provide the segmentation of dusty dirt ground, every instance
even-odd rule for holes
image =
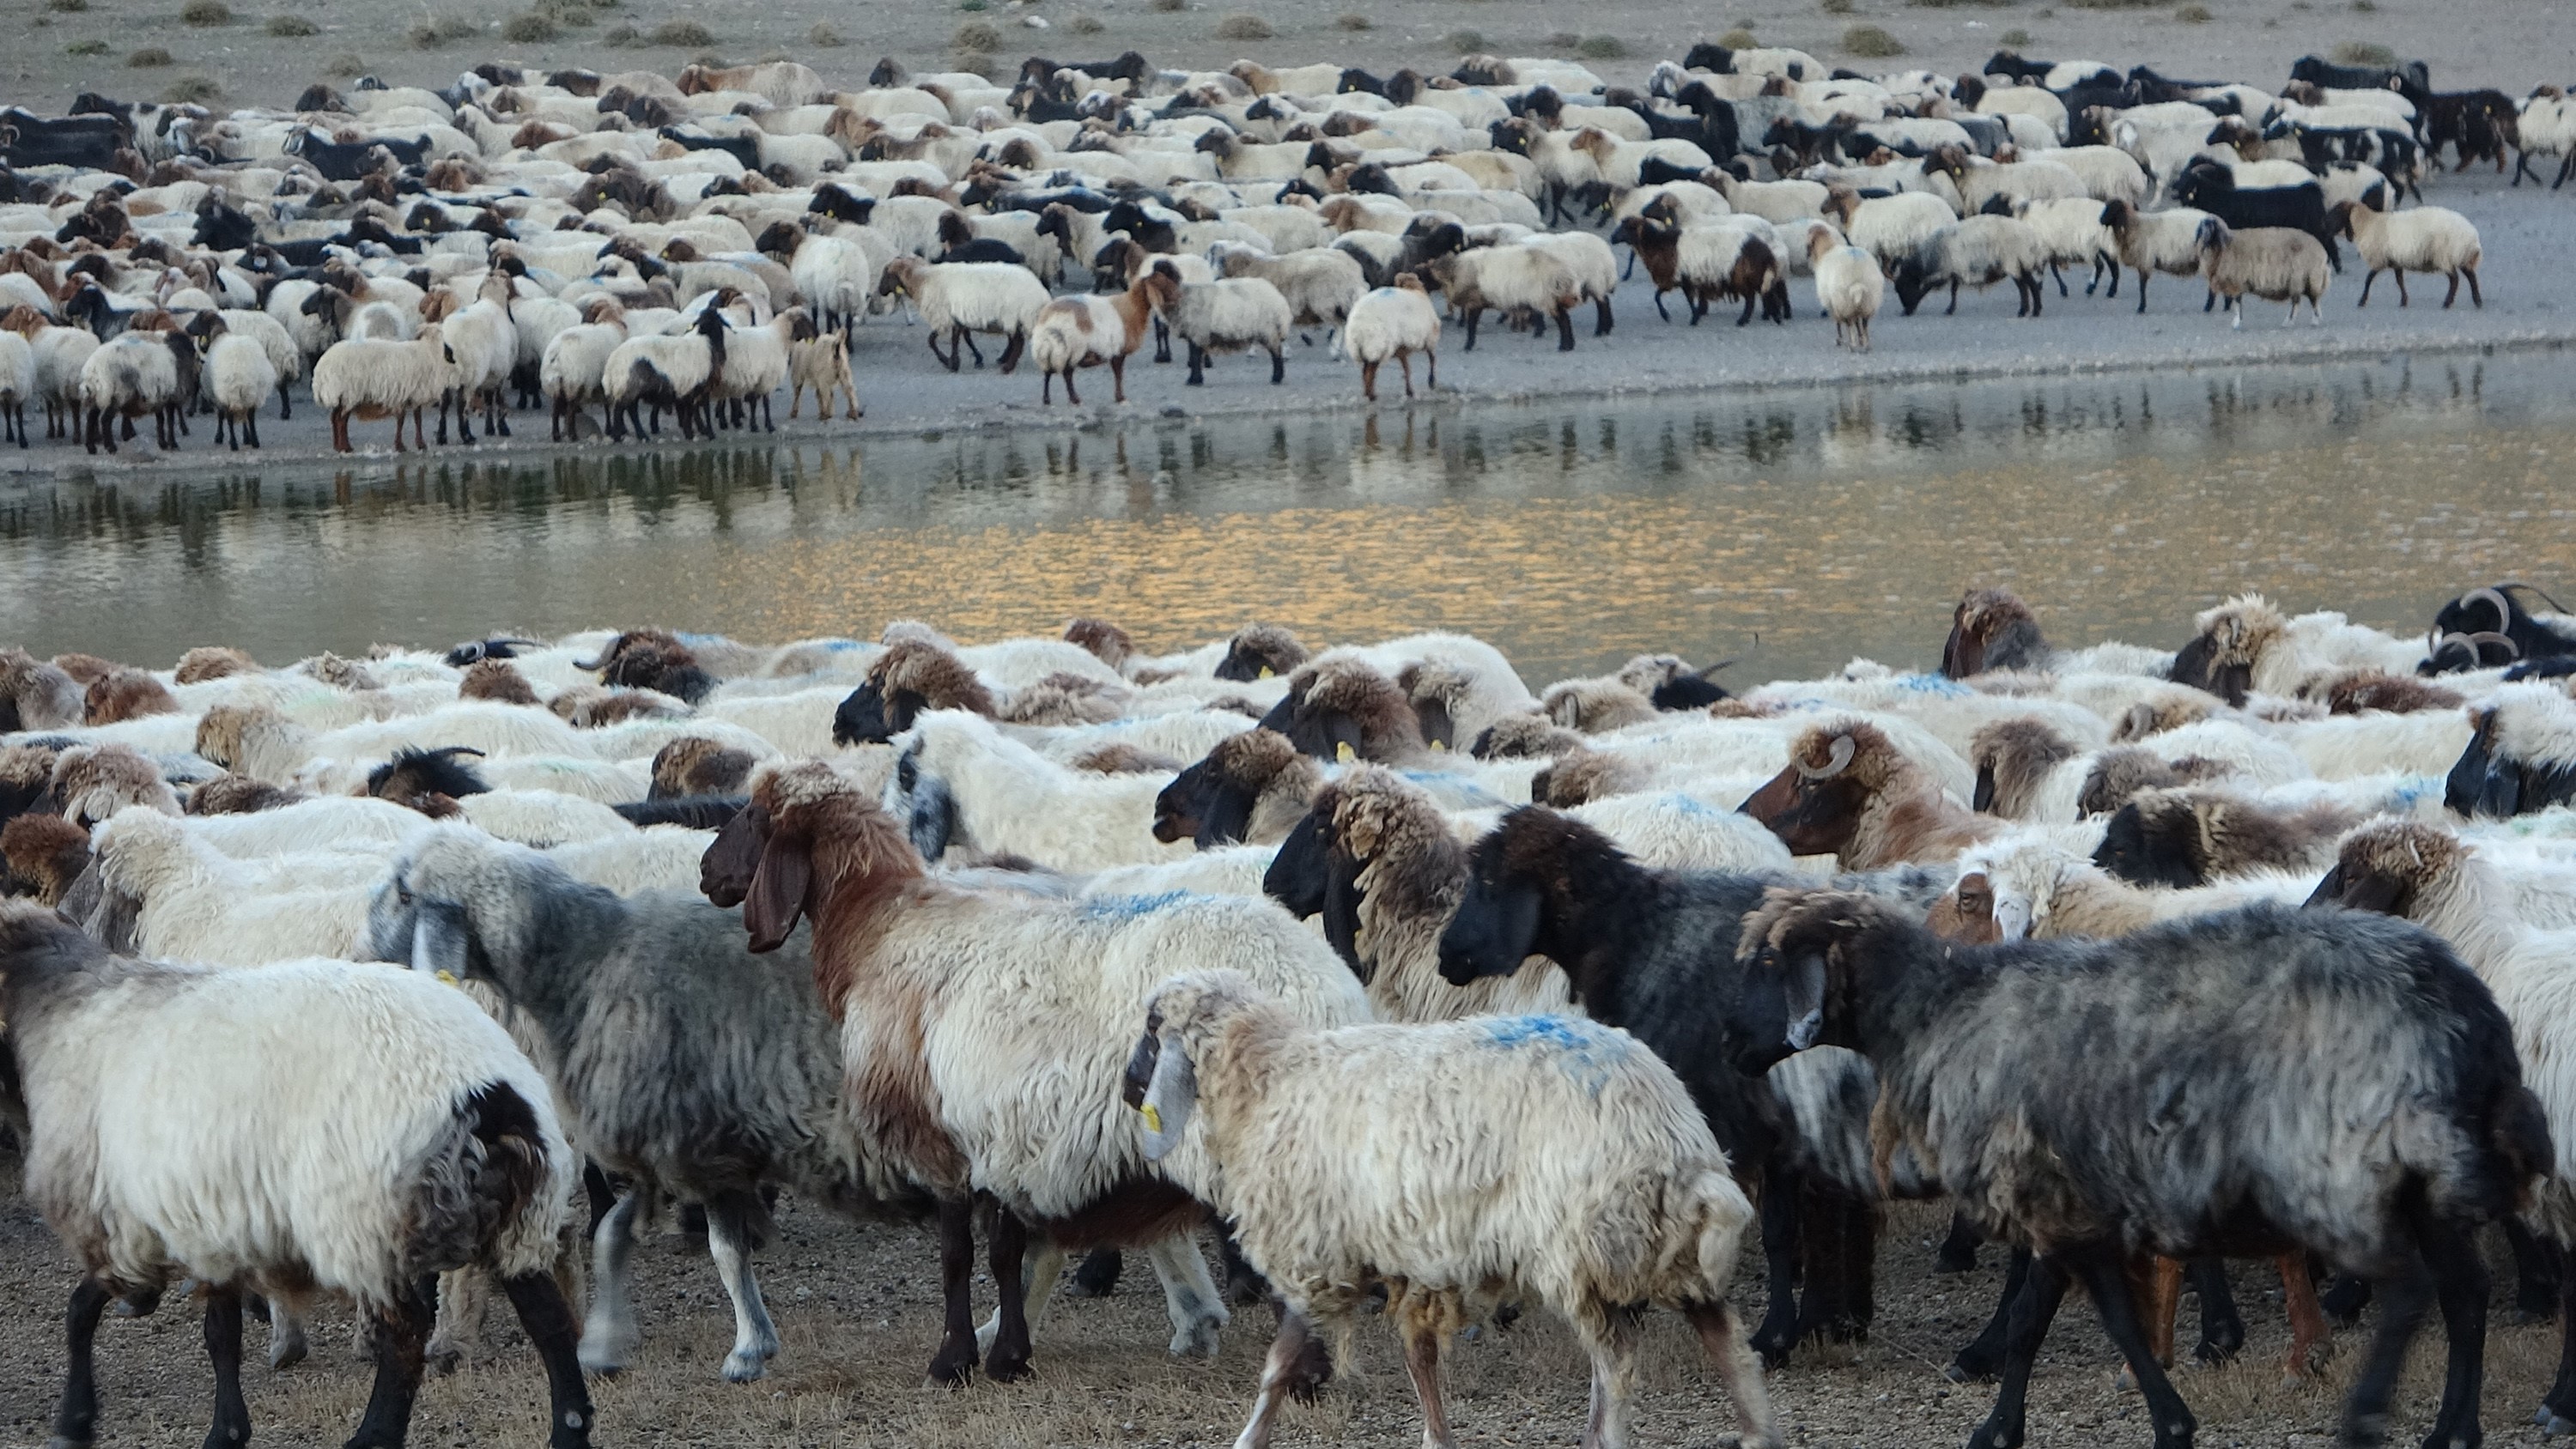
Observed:
[[[1036,1334],[1036,1377],[1019,1385],[930,1390],[919,1379],[936,1337],[935,1247],[926,1231],[850,1224],[785,1202],[779,1239],[756,1259],[785,1346],[769,1379],[739,1387],[718,1378],[732,1322],[704,1249],[672,1233],[639,1243],[637,1304],[646,1349],[625,1376],[594,1383],[600,1445],[905,1446],[909,1449],[1230,1443],[1252,1398],[1272,1319],[1267,1309],[1241,1309],[1214,1364],[1172,1362],[1159,1297],[1140,1259],[1109,1300],[1060,1300]],[[1928,1264],[1948,1217],[1936,1204],[1897,1208],[1882,1236],[1876,1333],[1864,1346],[1807,1348],[1771,1384],[1788,1442],[1820,1449],[1947,1449],[1961,1442],[1992,1404],[1992,1387],[1951,1385],[1939,1368],[1982,1323],[2001,1281],[2001,1254],[1989,1247],[1975,1275],[1932,1276]],[[2177,1379],[2213,1449],[2325,1449],[2359,1345],[2347,1335],[2319,1383],[2283,1387],[2279,1366],[2288,1335],[2265,1267],[2241,1264],[2234,1282],[2251,1341],[2236,1366],[2182,1369]],[[1510,1330],[1455,1345],[1449,1357],[1452,1414],[1462,1445],[1569,1445],[1582,1427],[1587,1364],[1564,1330],[1536,1314]],[[43,1443],[62,1369],[59,1315],[75,1274],[18,1190],[18,1163],[0,1153],[0,1443]],[[149,1320],[109,1320],[98,1338],[102,1446],[191,1446],[203,1439],[212,1384],[200,1346],[200,1314],[174,1300]],[[420,1449],[541,1441],[544,1382],[501,1309],[466,1369],[427,1385],[412,1430]],[[2113,1389],[2114,1356],[2079,1296],[2063,1312],[2034,1378],[2029,1442],[2038,1449],[2149,1443],[2136,1398]],[[315,1324],[313,1359],[281,1374],[254,1362],[244,1372],[256,1444],[335,1444],[354,1427],[368,1389],[344,1315]],[[1283,1423],[1281,1445],[1417,1445],[1419,1419],[1391,1339],[1369,1324],[1357,1338],[1358,1369]],[[1679,1318],[1652,1319],[1633,1437],[1638,1445],[1702,1449],[1728,1442],[1734,1416]],[[2510,1325],[2501,1259],[2484,1407],[2490,1445],[2538,1444],[2527,1417],[2553,1372],[2558,1339],[2551,1325]],[[2418,1341],[2389,1442],[2410,1443],[2428,1428],[2442,1366],[2436,1329]],[[1738,1286],[1739,1311],[1759,1312],[1759,1286]],[[264,1331],[251,1328],[245,1357],[264,1355]]]

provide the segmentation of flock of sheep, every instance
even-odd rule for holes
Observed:
[[[779,388],[857,417],[849,331],[871,315],[908,307],[948,370],[997,337],[1001,372],[1033,358],[1044,402],[1103,364],[1122,403],[1127,359],[1180,337],[1194,386],[1212,355],[1261,351],[1280,382],[1291,338],[1327,333],[1373,397],[1383,364],[1435,366],[1446,314],[1472,349],[1486,311],[1574,347],[1573,314],[1589,303],[1606,335],[1625,242],[1657,301],[1678,290],[1696,323],[1716,301],[1789,321],[1788,280],[1807,276],[1839,339],[1863,348],[1889,285],[1909,315],[1927,295],[2010,281],[2025,316],[2069,264],[2112,276],[2195,275],[2237,315],[2246,295],[2318,306],[2349,238],[2368,274],[2439,274],[2481,306],[2478,231],[2453,210],[2399,204],[2441,160],[2576,164],[2576,104],[2550,86],[2519,102],[2492,90],[2433,92],[2423,63],[2376,69],[2303,59],[2282,91],[1997,53],[1980,76],[1833,73],[1804,52],[1699,46],[1633,91],[1568,61],[1471,56],[1449,77],[1326,66],[1161,72],[1137,54],[1068,65],[1033,57],[1007,87],[972,72],[908,76],[889,59],[861,90],[836,90],[801,62],[605,75],[482,65],[446,89],[312,86],[289,112],[80,99],[68,117],[0,113],[0,431],[26,446],[25,406],[42,404],[48,434],[113,452],[149,414],[161,448],[176,447],[192,412],[216,413],[218,441],[257,446],[257,414],[304,378],[344,452],[352,419],[392,419],[397,450],[474,428],[508,434],[512,408],[550,407],[553,436],[762,426]]]
[[[2331,1318],[2381,1313],[2346,1415],[2347,1442],[2377,1443],[2407,1340],[2437,1306],[2451,1347],[2433,1444],[2477,1443],[2487,1280],[2474,1235],[2504,1225],[2528,1306],[2566,1311],[2576,1123],[2560,982],[2576,964],[2576,619],[2510,583],[2445,603],[2420,641],[2242,595],[2200,614],[2180,649],[2056,646],[2011,592],[1968,593],[1930,673],[1872,664],[1733,692],[1670,654],[1532,691],[1492,646],[1445,633],[1319,650],[1272,625],[1156,657],[1111,621],[966,647],[919,623],[768,648],[650,629],[260,664],[233,648],[196,648],[169,670],[0,650],[0,1099],[29,1195],[79,1263],[56,1444],[94,1440],[93,1331],[111,1303],[147,1313],[174,1282],[205,1298],[218,1443],[243,1439],[242,1315],[265,1308],[273,1365],[302,1357],[307,1304],[343,1296],[370,1322],[378,1379],[355,1443],[400,1444],[423,1368],[464,1352],[497,1278],[549,1374],[556,1449],[590,1442],[586,1378],[632,1362],[634,1230],[667,1202],[698,1211],[737,1326],[723,1377],[756,1380],[781,1346],[750,1261],[781,1190],[834,1211],[935,1222],[946,1314],[930,1377],[1018,1379],[1070,1253],[1093,1284],[1141,1249],[1164,1287],[1175,1355],[1210,1352],[1234,1302],[1271,1301],[1280,1317],[1241,1444],[1266,1443],[1278,1404],[1319,1391],[1357,1318],[1374,1310],[1398,1332],[1431,1443],[1450,1442],[1439,1371],[1461,1328],[1542,1307],[1567,1321],[1594,1361],[1587,1445],[1622,1444],[1644,1310],[1689,1317],[1752,1445],[1780,1443],[1764,1380],[1809,1339],[1866,1332],[1881,1204],[1947,1195],[1958,1209],[1947,1265],[1992,1239],[2015,1255],[2003,1302],[1951,1371],[2004,1383],[1978,1444],[2018,1444],[2033,1358],[2069,1282],[2085,1286],[2146,1397],[2159,1449],[2189,1445],[2194,1420],[2165,1373],[2178,1282],[2199,1285],[2204,1358],[2243,1345],[2220,1258],[2277,1258],[2303,1373]],[[1767,1308],[1748,1333],[1726,1302],[1759,1203]],[[980,1209],[998,1301],[980,1326],[970,1298]],[[2562,1375],[2541,1418],[2576,1424],[2576,1388]]]

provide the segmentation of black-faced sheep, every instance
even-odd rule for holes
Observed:
[[[1792,746],[1790,763],[1742,805],[1742,811],[1769,827],[1796,855],[1834,854],[1844,870],[1870,870],[1903,862],[1954,858],[1961,850],[1994,836],[2000,824],[1960,808],[1931,776],[1905,755],[1874,725],[1855,721],[1808,728]]]

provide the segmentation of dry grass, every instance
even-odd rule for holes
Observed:
[[[110,45],[104,40],[94,38],[73,43],[64,47],[67,55],[86,57],[102,56],[110,52]]]
[[[974,20],[959,24],[952,36],[952,48],[961,54],[988,55],[999,50],[1002,35],[997,27],[988,21]]]
[[[1757,47],[1759,43],[1752,30],[1740,26],[1726,32],[1718,37],[1715,43],[1729,50],[1741,50]],[[1843,1],[1848,6],[1848,0]]]
[[[2211,22],[2214,16],[2207,6],[2195,3],[2182,5],[2175,13],[2175,19],[2179,22],[2189,24],[2205,24]]]
[[[324,65],[322,73],[325,77],[336,79],[350,79],[366,74],[370,67],[365,58],[354,52],[342,52],[331,57]]]
[[[717,42],[714,34],[704,25],[692,20],[669,20],[658,25],[648,34],[649,42],[655,46],[698,49],[712,46]]]
[[[1443,39],[1443,45],[1455,53],[1464,55],[1482,52],[1486,47],[1486,38],[1481,32],[1471,29],[1461,29],[1448,33]]]
[[[299,15],[286,14],[271,17],[266,23],[264,29],[268,35],[280,38],[297,38],[308,37],[319,33],[319,27],[311,20]]]
[[[1065,29],[1072,34],[1086,36],[1101,34],[1108,27],[1097,17],[1087,13],[1076,13],[1065,20]]]
[[[2017,48],[2034,44],[2031,32],[2020,28],[2014,28],[2006,31],[1998,38],[2001,45],[2006,48]]]
[[[165,47],[149,46],[134,50],[127,58],[127,65],[132,68],[156,68],[169,66],[175,62],[171,54]]]
[[[1630,51],[1625,42],[1613,35],[1596,34],[1582,39],[1575,47],[1577,53],[1586,59],[1601,60],[1612,60],[1626,57]]]
[[[89,0],[46,0],[46,10],[62,13],[82,13],[90,9]]]
[[[841,34],[826,22],[817,22],[806,34],[805,44],[818,48],[839,48],[847,44]]]
[[[2331,59],[2340,65],[2393,67],[2399,61],[2396,52],[2388,46],[2375,43],[2349,41],[2335,45],[2329,53]]]
[[[429,14],[405,31],[406,41],[415,49],[434,49],[452,42],[480,35],[483,29],[473,21],[455,14]]]
[[[221,98],[223,87],[210,77],[202,75],[189,75],[181,77],[163,90],[159,98],[162,102],[172,104],[206,104]]]
[[[1369,15],[1359,12],[1345,12],[1337,17],[1335,23],[1339,29],[1351,32],[1363,32],[1371,30],[1374,23]]]
[[[1845,15],[1853,13],[1856,7],[1853,0],[1820,0],[1820,10],[1827,15]]]
[[[540,11],[532,11],[510,17],[501,27],[501,36],[505,41],[515,44],[532,44],[557,40],[562,33],[562,28],[553,17]]]
[[[1187,0],[1148,0],[1148,8],[1157,13],[1180,13],[1188,8]]]
[[[1247,13],[1238,13],[1227,16],[1220,20],[1214,31],[1215,38],[1228,41],[1254,41],[1274,38],[1277,32],[1270,22],[1258,15]]]
[[[188,0],[179,13],[182,22],[193,27],[209,27],[227,25],[234,19],[233,14],[223,0]]]
[[[1892,34],[1880,26],[1864,24],[1850,27],[1842,35],[1842,48],[1849,54],[1863,58],[1888,58],[1906,53],[1906,47]]]

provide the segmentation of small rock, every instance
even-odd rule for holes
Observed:
[[[1024,17],[1022,22],[1025,27],[1036,30],[1045,30],[1050,28],[1048,21],[1041,16],[1032,14]]]

